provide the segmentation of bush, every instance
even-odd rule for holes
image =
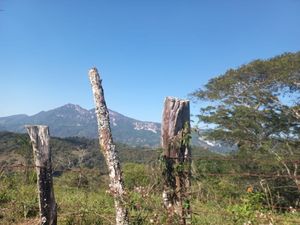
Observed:
[[[150,181],[149,172],[146,166],[142,164],[130,163],[126,163],[123,168],[124,174],[124,179],[126,188],[132,190],[136,187],[142,186],[146,186],[150,184]]]

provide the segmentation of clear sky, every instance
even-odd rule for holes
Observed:
[[[161,121],[163,99],[167,96],[175,96],[183,98],[196,89],[203,86],[210,78],[223,73],[230,68],[235,68],[257,58],[265,59],[286,52],[300,51],[300,0],[150,0],[87,0],[44,0],[0,0],[0,116],[24,113],[31,115],[43,110],[48,110],[69,103],[78,104],[87,109],[93,108],[93,100],[87,73],[91,67],[96,66],[101,73],[108,107],[125,115],[141,120]],[[200,105],[192,105],[192,112],[196,113]]]

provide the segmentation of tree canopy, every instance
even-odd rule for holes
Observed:
[[[261,151],[271,153],[281,162],[282,162],[288,173],[292,174],[292,168],[282,160],[288,157],[291,159],[300,156],[300,143],[299,139],[300,135],[300,52],[295,53],[286,53],[267,60],[256,60],[251,62],[236,69],[230,69],[224,74],[210,80],[204,87],[197,90],[191,95],[200,101],[209,101],[211,106],[201,108],[199,118],[201,122],[212,124],[216,127],[208,132],[207,138],[219,141],[224,141],[237,146],[239,151]],[[297,164],[292,164],[294,175],[296,175],[298,166]],[[298,185],[300,191],[300,183]]]

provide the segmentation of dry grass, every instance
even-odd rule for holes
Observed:
[[[39,219],[37,218],[33,219],[27,219],[23,221],[22,222],[17,224],[18,225],[39,225],[40,223]]]

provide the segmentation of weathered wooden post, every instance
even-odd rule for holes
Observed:
[[[109,112],[107,108],[104,96],[104,92],[101,83],[102,81],[96,68],[92,68],[89,72],[89,77],[91,84],[94,97],[95,107],[98,126],[99,140],[100,146],[106,161],[108,167],[110,180],[110,190],[114,197],[114,200],[116,212],[116,225],[128,225],[128,211],[125,206],[124,194],[125,195],[122,173],[118,156],[117,151],[114,144],[111,132],[109,116]]]
[[[170,97],[166,97],[164,105],[162,124],[161,140],[163,151],[163,169],[164,185],[163,198],[164,204],[168,212],[169,218],[172,219],[176,216],[179,220],[179,223],[184,225],[190,222],[190,206],[188,192],[188,188],[190,187],[191,167],[191,151],[189,143],[190,139],[190,114],[189,101]]]
[[[41,225],[57,225],[57,208],[55,200],[54,193],[52,175],[52,171],[51,152],[49,144],[50,139],[48,126],[34,125],[25,126],[29,135],[32,145],[37,176],[37,183],[39,196],[40,222]]]

